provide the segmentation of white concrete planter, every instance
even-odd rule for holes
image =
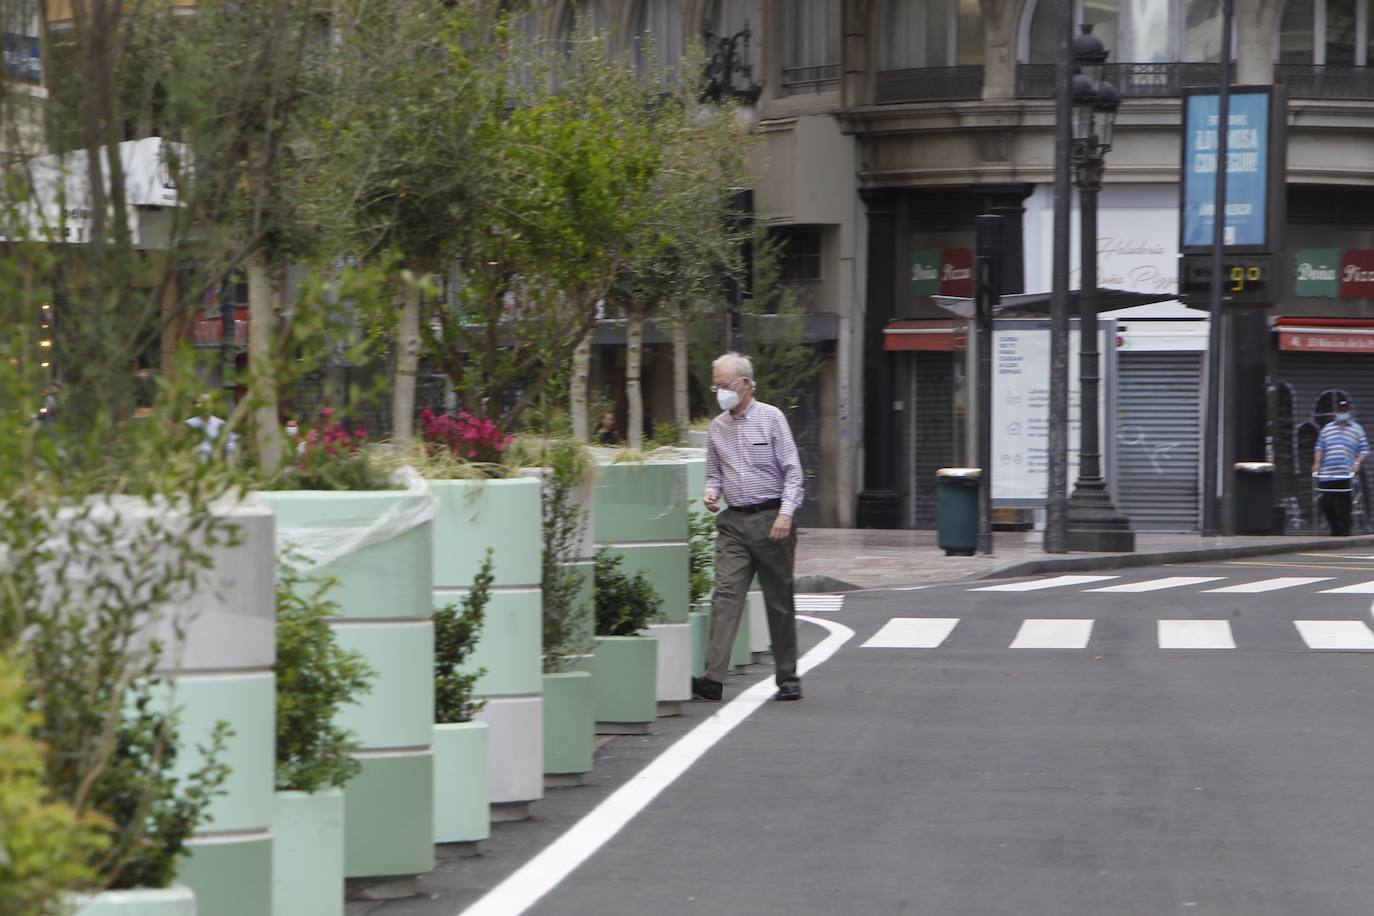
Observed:
[[[691,700],[692,635],[690,623],[652,624],[642,632],[657,639],[656,699],[660,716],[680,714],[680,703]]]
[[[342,789],[326,788],[315,792],[279,791],[275,792],[272,900],[272,916],[342,916],[344,911],[345,855],[345,797]]]
[[[544,778],[543,719],[542,696],[507,697],[494,696],[486,698],[486,705],[474,719],[488,724],[488,772],[492,823],[523,819],[529,817],[529,802],[543,797]]]
[[[196,900],[194,892],[188,887],[179,884],[168,888],[117,890],[106,891],[91,895],[72,895],[71,904],[75,909],[73,916],[196,916]]]
[[[746,611],[749,619],[749,648],[756,662],[759,656],[771,650],[770,631],[768,627],[765,602],[762,592],[757,590],[753,590],[747,593]]]

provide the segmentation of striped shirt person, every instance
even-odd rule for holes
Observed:
[[[1345,399],[1338,401],[1335,419],[1324,426],[1320,432],[1315,446],[1312,473],[1318,480],[1318,487],[1328,490],[1321,495],[1321,507],[1335,536],[1344,536],[1350,533],[1352,492],[1343,479],[1356,477],[1370,450],[1365,433],[1361,426],[1353,421],[1349,403]],[[1338,488],[1322,482],[1332,479],[1339,481]]]

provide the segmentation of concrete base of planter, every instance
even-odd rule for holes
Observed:
[[[196,900],[194,892],[188,887],[176,885],[168,888],[106,891],[93,895],[72,895],[71,904],[75,909],[74,916],[196,916]]]
[[[690,612],[688,624],[690,629],[691,647],[691,676],[696,677],[703,677],[705,673],[705,658],[708,644],[709,626],[709,609]]]
[[[420,895],[418,876],[402,876],[394,878],[373,878],[347,879],[345,883],[345,892],[348,901],[383,901],[409,898]]]
[[[503,803],[491,803],[489,810],[489,819],[492,824],[516,822],[530,819],[530,804],[526,802],[505,802]],[[541,784],[541,798],[542,796],[542,782]]]
[[[545,788],[562,788],[584,786],[588,784],[588,772],[578,773],[555,774],[545,773]]]
[[[658,646],[656,638],[644,636],[597,637],[596,668],[594,683],[597,730],[603,734],[647,734],[647,726],[657,718],[656,698]]]
[[[484,848],[481,841],[465,842],[441,843],[435,845],[436,859],[440,861],[471,858],[481,855]]]
[[[762,591],[750,591],[747,596],[746,609],[749,621],[750,635],[749,648],[755,659],[771,650],[771,636],[768,626],[766,610]]]
[[[570,783],[550,783],[549,776],[575,776],[579,779],[572,784],[582,784],[584,775],[593,767],[595,711],[594,678],[590,671],[568,671],[543,675],[544,785]]]
[[[487,703],[475,718],[488,724],[488,772],[489,800],[493,807],[493,821],[497,820],[495,813],[497,805],[524,805],[527,812],[529,802],[542,798],[544,765],[543,728],[543,700],[541,696],[493,696],[485,698]]]
[[[276,916],[341,916],[344,908],[344,855],[345,809],[343,789],[328,788],[315,792],[277,791],[274,798],[272,868],[272,913]]]
[[[656,659],[656,698],[661,706],[691,700],[691,628],[689,623],[651,624],[644,632],[658,641],[658,649]]]
[[[434,843],[474,843],[489,837],[488,758],[488,727],[486,723],[474,721],[463,723],[437,724],[433,727],[434,779]]]
[[[741,614],[735,640],[732,647],[730,662],[731,668],[738,668],[752,664],[753,659],[750,647],[751,631],[749,614],[746,606],[745,613]]]
[[[659,718],[678,716],[682,714],[682,701],[657,701],[657,714]]]

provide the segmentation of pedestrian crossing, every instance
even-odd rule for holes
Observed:
[[[963,617],[894,617],[887,621],[861,648],[898,649],[936,649],[948,646],[975,649],[991,648],[1085,650],[1155,648],[1169,650],[1226,650],[1246,647],[1245,639],[1237,641],[1235,625],[1228,619],[1161,619],[1156,621],[1155,638],[1151,644],[1117,636],[1117,644],[1108,645],[1093,639],[1097,620],[1082,618],[1027,618],[1022,620],[1012,642],[988,645],[986,636],[980,633],[967,643],[960,639]],[[1366,623],[1356,620],[1311,620],[1291,621],[1297,636],[1308,649],[1350,652],[1374,652],[1374,631]],[[1271,639],[1265,641],[1265,648],[1273,648]]]
[[[843,593],[810,593],[808,594],[795,594],[794,599],[794,606],[796,611],[803,614],[814,613],[836,612],[842,609],[845,596]]]
[[[1374,595],[1374,580],[1320,587],[1336,581],[1335,576],[1287,576],[1267,578],[1254,581],[1232,582],[1233,577],[1223,575],[1201,576],[1164,576],[1124,582],[1121,575],[1060,575],[1047,578],[972,587],[964,590],[977,593],[1021,593],[1060,590],[1104,595],[1186,591],[1204,595],[1251,595],[1296,590],[1325,595]]]

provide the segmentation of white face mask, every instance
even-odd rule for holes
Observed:
[[[724,388],[720,388],[716,394],[718,404],[722,411],[729,411],[738,406],[740,399],[740,395],[731,389]]]

